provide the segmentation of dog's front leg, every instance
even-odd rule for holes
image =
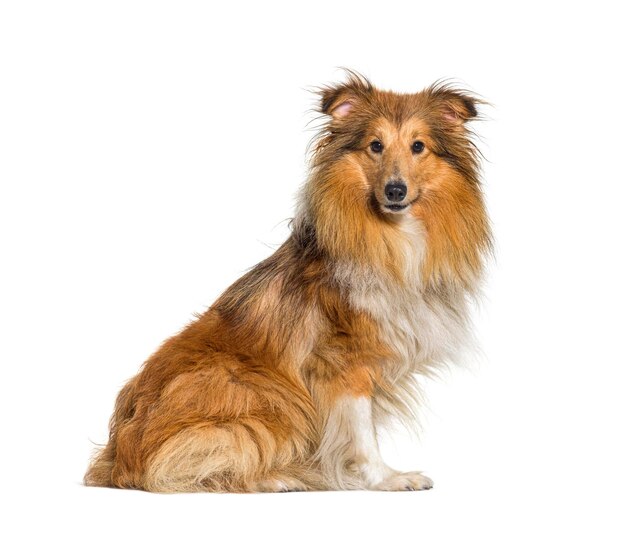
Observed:
[[[343,395],[334,399],[328,408],[328,412],[324,424],[322,438],[318,454],[324,476],[329,486],[336,488],[362,488],[382,490],[420,490],[432,487],[432,481],[418,472],[401,473],[392,469],[385,464],[380,454],[373,418],[371,397],[362,395]]]

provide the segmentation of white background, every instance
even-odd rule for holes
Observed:
[[[624,533],[625,472],[625,299],[624,38],[617,2],[305,2],[109,2],[2,2],[0,9],[0,69],[1,395],[2,529],[4,533],[473,533]],[[341,79],[340,65],[358,69],[383,88],[414,92],[440,78],[452,78],[494,103],[476,129],[484,139],[486,193],[497,239],[497,261],[491,265],[484,304],[476,319],[484,355],[471,370],[456,370],[426,385],[429,399],[418,441],[400,433],[385,437],[384,452],[390,465],[423,470],[436,481],[433,491],[417,493],[325,493],[262,495],[153,495],[141,492],[85,488],[80,483],[94,441],[103,443],[116,392],[160,342],[206,308],[223,289],[285,239],[296,191],[306,174],[305,155],[315,97],[306,89]]]

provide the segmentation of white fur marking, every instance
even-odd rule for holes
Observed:
[[[400,222],[402,236],[404,284],[400,284],[388,274],[371,269],[367,271],[352,264],[338,266],[335,276],[348,289],[350,302],[354,308],[368,312],[378,323],[384,340],[400,358],[400,366],[390,371],[391,379],[400,379],[408,373],[414,372],[427,373],[431,369],[446,362],[458,360],[460,350],[471,340],[468,327],[465,297],[462,293],[451,294],[446,301],[436,295],[426,297],[420,271],[425,249],[425,232],[420,221],[406,215]]]
[[[357,458],[361,460],[359,466],[363,479],[368,486],[372,486],[378,484],[393,473],[393,470],[386,466],[381,457],[374,427],[371,398],[360,397],[351,399],[350,406],[353,413],[353,431],[356,448]]]
[[[321,460],[327,474],[336,479],[340,488],[371,488],[396,473],[384,464],[380,454],[373,420],[372,403],[369,397],[360,397],[346,396],[337,400],[325,424],[324,436],[320,450]],[[348,463],[354,463],[358,472],[356,480],[351,480],[350,476],[344,473],[344,466]]]

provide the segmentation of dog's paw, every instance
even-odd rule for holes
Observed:
[[[300,481],[294,478],[284,477],[279,478],[272,478],[258,482],[253,488],[254,492],[291,492],[306,491],[307,489],[306,485]]]
[[[408,491],[427,490],[433,487],[433,481],[419,472],[400,472],[389,477],[373,487],[374,490],[391,491]]]

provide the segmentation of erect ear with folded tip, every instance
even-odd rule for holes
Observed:
[[[325,114],[331,116],[333,120],[341,120],[351,116],[362,100],[367,98],[368,94],[374,89],[371,83],[364,77],[353,71],[348,71],[348,78],[346,82],[331,86],[324,87],[320,92],[321,101],[320,104],[320,111]]]
[[[329,115],[334,119],[342,119],[350,115],[354,109],[357,101],[357,96],[346,87],[339,87],[337,88],[326,89],[322,91],[321,108],[322,113]]]
[[[477,104],[481,102],[471,96],[459,91],[445,88],[435,91],[435,96],[438,103],[437,107],[443,119],[452,126],[460,126],[470,120],[475,119],[478,115]]]

